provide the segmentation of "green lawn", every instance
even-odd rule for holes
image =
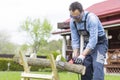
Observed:
[[[6,72],[0,72],[0,80],[20,80],[20,73],[22,72],[8,72],[4,71]],[[78,80],[78,75],[74,73],[66,72],[59,72],[60,80]],[[105,78],[105,80],[120,80],[120,75],[106,75]],[[35,80],[37,80],[36,78]]]

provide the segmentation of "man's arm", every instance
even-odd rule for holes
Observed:
[[[98,20],[97,16],[93,15],[95,14],[90,14],[89,17],[88,22],[87,20],[88,24],[88,28],[89,26],[88,30],[90,35],[88,44],[87,45],[85,49],[82,53],[82,55],[84,55],[85,56],[89,54],[92,49],[94,49],[97,43],[98,39]]]
[[[73,54],[72,53],[73,57],[78,57],[79,55],[80,41],[80,37],[78,33],[76,28],[75,27],[74,22],[73,24],[73,20],[71,20],[70,23],[71,34],[72,42]]]

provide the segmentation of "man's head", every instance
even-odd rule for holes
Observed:
[[[73,2],[73,4],[72,2],[69,8],[70,13],[70,17],[74,19],[76,22],[80,22],[82,18],[83,14],[84,10],[83,12],[83,8],[81,4],[82,3],[77,2]]]

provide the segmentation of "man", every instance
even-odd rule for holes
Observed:
[[[105,32],[101,23],[98,17],[93,13],[86,11],[84,11],[82,6],[81,3],[77,2],[73,2],[73,4],[72,2],[69,8],[71,20],[70,21],[71,36],[72,40],[73,56],[75,63],[79,64],[83,63],[82,64],[86,66],[86,71],[85,75],[81,76],[81,79],[84,80],[104,80],[104,63],[105,57],[108,47],[107,38],[106,40]],[[84,47],[82,52],[80,54],[80,44],[83,44],[81,43],[80,42],[80,35],[83,35],[84,39]]]

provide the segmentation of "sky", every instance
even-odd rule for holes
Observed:
[[[58,22],[62,22],[68,19],[69,17],[69,9],[68,11],[69,6],[72,2],[77,1],[81,2],[81,5],[82,3],[84,9],[85,9],[90,6],[96,3],[104,1],[105,0],[0,0],[0,31],[10,35],[11,36],[10,40],[12,41],[10,42],[13,42],[17,44],[21,44],[25,43],[26,39],[25,37],[26,37],[25,33],[19,31],[19,28],[20,26],[28,17],[32,19],[37,19],[44,20],[42,19],[47,18],[53,27],[53,30],[51,31],[57,31],[57,24]],[[59,35],[52,35],[50,39],[50,40],[57,39],[56,36],[59,37],[61,36]]]

